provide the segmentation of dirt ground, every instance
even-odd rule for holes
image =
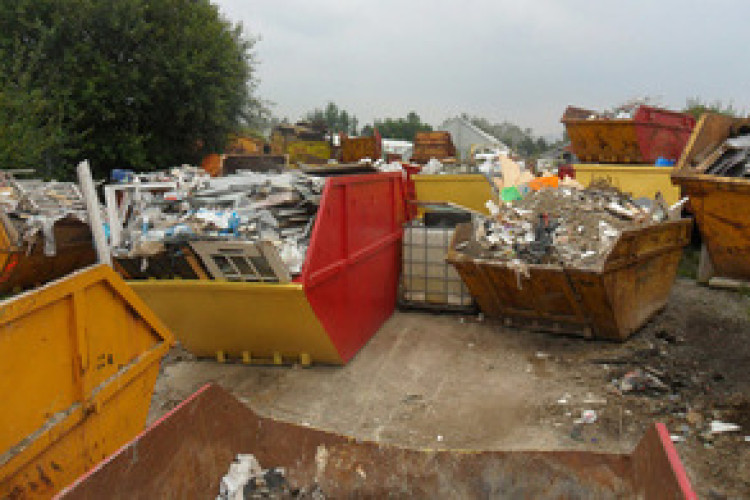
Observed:
[[[701,498],[750,498],[750,382],[750,299],[745,294],[707,289],[688,279],[678,279],[666,310],[626,343],[600,342],[508,329],[473,316],[398,311],[346,367],[258,367],[195,360],[178,348],[169,354],[157,383],[149,421],[153,421],[207,382],[219,383],[260,414],[357,437],[413,447],[468,449],[583,449],[629,453],[648,426],[657,420],[668,425],[694,487]],[[655,387],[627,392],[620,391],[622,375],[638,368],[658,379]],[[711,435],[705,431],[712,419],[741,425],[742,431]],[[596,411],[595,423],[575,424],[584,409]]]

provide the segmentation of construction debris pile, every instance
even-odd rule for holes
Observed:
[[[0,178],[0,211],[6,233],[14,243],[26,246],[28,252],[40,233],[44,238],[44,255],[53,256],[57,253],[53,228],[58,221],[69,218],[85,224],[87,220],[85,204],[77,184],[70,182],[45,181],[33,179],[26,180],[18,179],[7,173],[1,173]]]
[[[182,167],[127,184],[108,186],[107,209],[109,215],[113,257],[125,258],[149,257],[159,254],[169,245],[205,242],[257,243],[264,245],[265,252],[275,249],[291,274],[299,273],[304,260],[325,180],[299,173],[270,174],[243,172],[213,179],[193,167]],[[121,196],[115,196],[115,191],[122,191]]]
[[[220,481],[220,490],[217,500],[243,500],[267,498],[276,499],[308,499],[321,500],[325,498],[317,486],[307,489],[292,488],[287,481],[285,469],[279,467],[267,469],[263,469],[253,454],[239,454],[231,464],[227,473]]]
[[[707,174],[728,177],[739,177],[750,178],[750,135],[741,135],[736,137],[726,139],[726,141],[710,155],[706,159],[703,163],[697,167],[699,171]]]
[[[447,174],[452,175],[459,174],[482,173],[475,164],[474,164],[447,159],[440,160],[432,158],[424,164],[418,174],[433,175],[440,175]]]
[[[456,249],[476,257],[513,262],[519,264],[554,264],[567,266],[586,267],[601,264],[623,230],[660,222],[669,219],[669,209],[660,197],[656,200],[634,199],[611,187],[597,186],[584,190],[566,187],[533,191],[522,199],[498,207],[493,202],[487,202],[492,216],[476,218],[474,225],[474,239],[460,244]]]
[[[571,118],[585,119],[590,120],[631,120],[635,118],[638,110],[641,106],[655,106],[648,98],[642,99],[637,98],[625,102],[612,108],[601,111],[592,110],[570,106],[566,111],[566,115]]]

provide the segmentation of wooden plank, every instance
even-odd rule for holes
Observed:
[[[704,242],[701,247],[698,269],[697,270],[697,282],[703,284],[708,284],[710,280],[715,274],[714,269],[708,250],[706,243]]]
[[[200,280],[206,280],[211,279],[204,270],[196,257],[189,248],[183,248],[185,261],[195,274]]]
[[[114,258],[112,264],[115,271],[119,274],[125,279],[132,279],[134,278],[126,269],[121,262],[120,259]]]
[[[675,171],[680,171],[684,173],[693,172],[696,166],[704,160],[729,137],[732,131],[744,126],[750,126],[750,119],[740,119],[714,113],[705,113],[698,122],[677,164]]]
[[[729,278],[715,277],[711,277],[707,282],[709,287],[737,291],[746,290],[750,290],[750,281],[733,279]]]
[[[727,148],[721,145],[708,154],[702,162],[695,167],[695,171],[700,173],[704,173],[722,157],[727,150]]]

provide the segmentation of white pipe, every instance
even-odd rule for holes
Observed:
[[[77,171],[80,187],[86,205],[90,228],[93,236],[94,246],[97,253],[99,262],[103,264],[111,265],[111,258],[102,221],[99,202],[95,189],[88,161],[85,160],[78,164]]]
[[[104,191],[105,204],[110,232],[110,241],[112,248],[117,248],[120,244],[120,240],[122,225],[119,216],[115,191],[114,186],[105,186]]]

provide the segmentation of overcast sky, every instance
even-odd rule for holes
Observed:
[[[260,97],[274,102],[274,114],[294,120],[331,100],[357,116],[362,124],[382,117],[401,117],[411,110],[436,127],[446,118],[464,112],[496,121],[509,120],[543,135],[562,134],[560,116],[568,103],[601,110],[638,96],[658,97],[665,107],[681,108],[691,96],[732,105],[747,113],[750,107],[750,2],[725,0],[704,1],[678,0],[462,0],[214,0],[228,19],[242,22],[248,33],[262,37],[256,47]]]

